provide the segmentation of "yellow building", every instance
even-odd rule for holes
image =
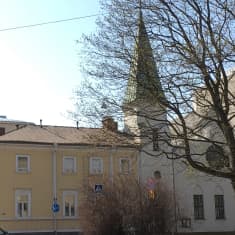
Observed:
[[[116,124],[111,118],[107,118],[103,123],[103,128],[84,128],[26,125],[0,136],[0,183],[1,187],[0,202],[0,226],[11,233],[57,232],[73,232],[77,234],[82,230],[81,226],[82,214],[80,214],[79,208],[82,202],[81,198],[84,184],[92,182],[94,190],[99,190],[103,179],[107,178],[113,180],[116,176],[125,175],[132,175],[138,178],[138,152],[134,144],[121,133],[118,132]],[[14,120],[10,124],[15,125]]]

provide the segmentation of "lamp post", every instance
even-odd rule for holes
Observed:
[[[174,212],[174,229],[172,233],[173,235],[177,233],[177,219],[176,204],[176,197],[175,182],[175,169],[174,158],[174,154],[176,151],[176,150],[173,146],[172,151],[172,161],[171,159],[172,165],[172,178],[173,192],[173,196]]]

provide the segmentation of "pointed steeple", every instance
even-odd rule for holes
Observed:
[[[138,30],[136,40],[135,48],[131,65],[130,70],[129,78],[125,95],[124,100],[124,104],[130,104],[133,102],[140,102],[144,101],[156,103],[160,99],[164,97],[159,77],[158,76],[157,70],[155,62],[153,55],[153,52],[146,29],[143,19],[143,16],[141,8],[141,1],[140,3],[139,17],[138,26]]]

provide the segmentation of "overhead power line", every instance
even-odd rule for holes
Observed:
[[[64,19],[52,21],[50,21],[38,23],[27,25],[17,26],[8,28],[0,29],[0,32],[5,31],[15,30],[20,29],[34,27],[46,25],[51,24],[59,23],[68,21],[81,20],[79,19],[89,18],[101,15],[102,14],[96,14],[92,15],[88,15],[79,17],[76,17]]]

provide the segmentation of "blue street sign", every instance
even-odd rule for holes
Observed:
[[[98,193],[102,192],[103,186],[102,184],[95,184],[95,192]]]
[[[60,208],[59,204],[55,201],[54,201],[52,206],[52,210],[54,213],[59,212]]]

